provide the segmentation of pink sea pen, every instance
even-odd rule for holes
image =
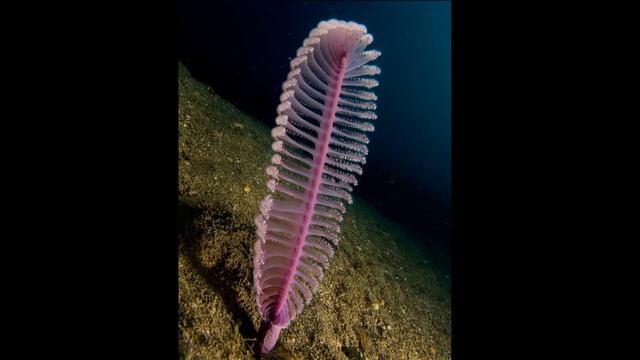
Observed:
[[[311,300],[338,245],[342,215],[346,210],[344,202],[352,203],[351,190],[358,183],[354,174],[361,175],[366,158],[368,139],[364,132],[374,131],[374,126],[369,121],[375,120],[375,93],[361,89],[376,87],[379,82],[366,76],[380,74],[380,68],[366,64],[378,57],[381,53],[375,50],[363,51],[374,40],[363,25],[333,19],[321,22],[310,33],[291,62],[291,70],[282,86],[283,90],[277,110],[276,127],[272,130],[274,154],[267,169],[269,194],[260,204],[260,213],[255,220],[258,238],[255,244],[254,277],[258,308],[263,320],[259,334],[260,354],[267,354],[274,348],[282,328],[287,327]]]

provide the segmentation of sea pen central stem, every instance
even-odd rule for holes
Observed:
[[[274,314],[276,319],[275,323],[279,325],[279,320],[286,317],[280,315],[284,308],[300,259],[305,240],[308,233],[322,180],[320,175],[322,175],[331,137],[336,112],[343,81],[346,70],[346,57],[344,54],[340,59],[338,72],[335,79],[328,84],[329,89],[327,93],[328,100],[325,105],[322,116],[324,121],[321,124],[321,130],[318,135],[320,141],[316,144],[319,148],[313,160],[314,162],[313,175],[311,178],[311,184],[307,199],[306,209],[304,213],[303,222],[297,235],[294,253],[286,276],[283,290],[280,294],[274,310]]]

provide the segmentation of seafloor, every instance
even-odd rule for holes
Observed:
[[[255,227],[253,221],[259,202],[267,193],[265,168],[272,154],[269,128],[241,112],[206,86],[193,79],[185,67],[180,64],[179,81],[179,346],[180,357],[186,359],[256,359],[253,351],[259,319],[252,282],[252,257]],[[311,304],[282,333],[271,358],[282,359],[451,359],[451,319],[449,285],[440,281],[422,249],[415,247],[401,226],[388,220],[360,198],[355,197],[345,216],[338,250]],[[366,169],[360,181],[366,181]]]

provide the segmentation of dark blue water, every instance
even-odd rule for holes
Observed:
[[[356,192],[393,220],[406,226],[446,264],[449,253],[451,214],[451,5],[447,1],[371,2],[284,2],[198,1],[182,0],[179,5],[179,23],[178,42],[179,58],[197,79],[209,84],[216,92],[242,110],[273,127],[282,83],[289,70],[289,61],[308,33],[319,21],[334,18],[362,23],[375,38],[370,48],[380,50],[383,55],[375,62],[383,71],[378,77],[381,86],[374,89],[379,98],[375,133],[371,134],[370,155]]]

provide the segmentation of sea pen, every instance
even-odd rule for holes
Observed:
[[[344,202],[352,203],[351,191],[357,184],[356,174],[361,175],[366,158],[368,139],[364,133],[374,131],[374,125],[368,121],[376,119],[375,111],[377,98],[374,93],[363,89],[377,86],[379,82],[366,76],[380,74],[380,68],[366,64],[378,57],[381,53],[375,50],[363,51],[374,40],[363,25],[333,19],[321,22],[310,33],[290,64],[291,70],[282,86],[283,90],[277,110],[276,127],[272,130],[274,154],[267,169],[269,194],[260,204],[260,213],[255,220],[258,238],[254,247],[254,283],[259,311],[263,319],[259,335],[260,354],[267,354],[273,349],[282,330],[309,304],[338,245],[342,215],[346,210]]]

